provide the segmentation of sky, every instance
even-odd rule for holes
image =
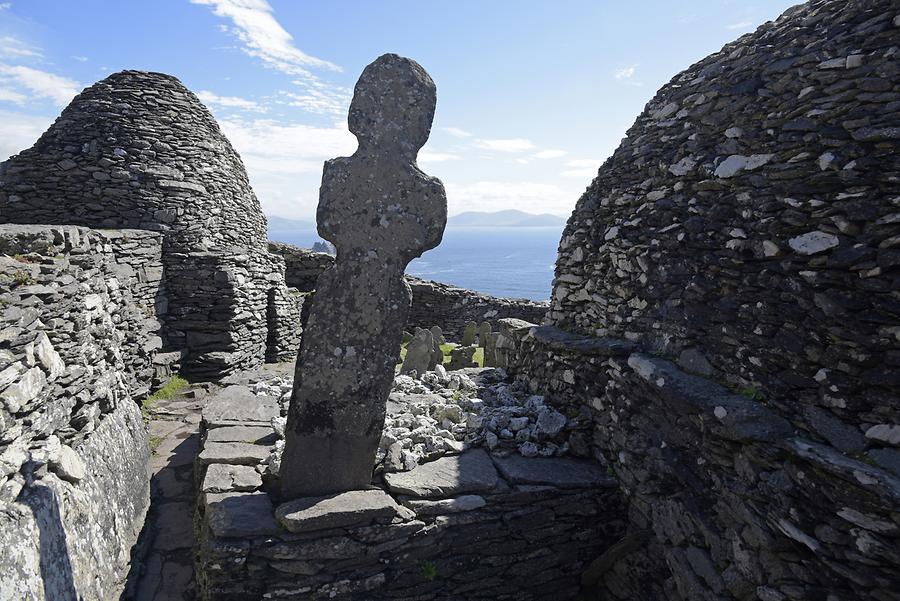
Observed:
[[[175,75],[207,105],[246,164],[251,183],[267,214],[313,221],[324,159],[352,154],[357,143],[346,127],[346,114],[356,80],[364,67],[383,53],[392,52],[416,59],[437,82],[438,102],[431,138],[419,155],[419,167],[445,182],[450,213],[512,209],[566,216],[656,90],[685,68],[796,4],[786,0],[455,0],[451,3],[416,0],[307,1],[279,0],[0,0],[0,161],[31,145],[81,89],[121,69],[155,70]]]

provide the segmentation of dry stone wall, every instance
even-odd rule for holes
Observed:
[[[171,368],[161,349],[161,325],[154,312],[165,300],[161,288],[161,235],[141,230],[96,231],[72,226],[31,226],[1,225],[0,230],[0,547],[8,551],[0,555],[0,599],[117,599],[128,571],[129,552],[141,528],[149,497],[147,436],[136,399]]]
[[[467,324],[471,321],[478,323],[485,321],[491,322],[494,328],[498,327],[499,320],[505,318],[516,318],[539,323],[543,320],[548,307],[547,303],[516,299],[498,298],[446,284],[424,280],[407,275],[406,279],[411,288],[413,300],[405,329],[411,331],[417,327],[428,329],[437,324],[451,340],[461,340]],[[284,243],[270,241],[269,246],[271,251],[284,257],[286,264],[286,280],[288,285],[304,292],[312,292],[319,274],[333,264],[334,258],[325,253],[314,252]]]
[[[409,471],[388,474],[380,487],[281,503],[265,480],[273,443],[278,444],[270,422],[280,411],[274,397],[254,396],[249,387],[233,386],[212,399],[203,414],[204,444],[196,466],[202,485],[196,523],[200,540],[197,569],[201,599],[212,601],[267,599],[404,600],[569,599],[592,589],[609,545],[623,535],[622,503],[614,479],[595,463],[571,458],[527,458],[517,455],[490,455],[482,448],[434,459]]]
[[[0,222],[16,223],[69,224],[101,228],[134,228],[161,232],[163,239],[162,261],[167,282],[169,304],[164,339],[166,350],[184,352],[183,369],[191,376],[216,379],[237,369],[259,365],[266,356],[267,299],[285,295],[282,261],[267,251],[266,222],[240,159],[204,105],[174,77],[158,73],[123,70],[93,85],[78,95],[34,145],[0,165]],[[296,333],[282,327],[273,333],[273,354],[284,357],[297,349]]]
[[[606,564],[601,580],[607,599],[900,600],[900,423],[898,253],[900,67],[900,13],[893,2],[818,0],[796,7],[674,77],[651,101],[577,205],[562,238],[547,326],[508,329],[510,366],[558,409],[588,407],[592,416],[591,452],[608,463],[628,497],[629,533],[618,545],[622,556]]]
[[[884,1],[818,1],[800,5],[679,74],[653,98],[577,205],[562,237],[549,322],[579,333],[626,338],[677,361],[690,371],[753,389],[802,427],[854,453],[877,440],[863,435],[875,425],[896,423],[900,409],[898,310],[900,130],[896,125],[900,96],[900,26],[896,4]]]

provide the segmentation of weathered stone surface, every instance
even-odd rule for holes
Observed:
[[[199,465],[205,465],[219,463],[225,464],[254,466],[267,459],[270,454],[270,447],[240,442],[207,442],[198,458]]]
[[[505,479],[514,484],[550,485],[559,488],[615,487],[617,483],[615,479],[606,473],[605,469],[595,462],[568,458],[527,458],[515,455],[504,457],[493,457],[494,462]]]
[[[409,500],[404,502],[404,504],[414,510],[417,515],[424,516],[444,515],[475,510],[484,507],[486,504],[484,497],[477,495],[462,495],[457,497],[448,499],[442,499],[433,501],[427,500]]]
[[[226,426],[212,429],[207,432],[206,437],[206,442],[240,442],[267,445],[274,444],[276,437],[272,427],[270,426]]]
[[[233,491],[248,492],[258,489],[262,484],[261,475],[252,467],[245,465],[235,465],[220,463],[214,463],[208,466],[200,491],[207,493],[221,493]]]
[[[239,492],[226,493],[206,495],[206,514],[205,518],[213,534],[218,537],[237,537],[262,536],[276,534],[281,530],[274,518],[274,508],[268,494],[260,492],[245,493]]]
[[[478,326],[476,322],[470,321],[466,324],[465,329],[460,342],[461,346],[469,346],[475,344],[476,335]]]
[[[416,154],[429,137],[436,99],[434,82],[415,61],[385,54],[366,68],[357,84],[348,117],[349,126],[360,142],[355,155],[326,162],[317,214],[318,234],[335,245],[338,251],[336,264],[320,276],[297,364],[294,392],[291,399],[281,471],[282,496],[287,499],[358,489],[368,484],[384,420],[385,408],[410,302],[410,291],[402,276],[409,261],[439,244],[446,221],[446,196],[441,182],[422,173],[415,165]]]
[[[407,345],[406,354],[400,372],[402,374],[408,374],[414,371],[420,376],[432,367],[432,359],[434,352],[434,343],[433,336],[430,330],[421,328],[417,328],[412,338]]]
[[[203,419],[211,429],[223,426],[247,425],[264,424],[268,426],[273,418],[279,416],[280,410],[276,399],[266,396],[257,396],[248,387],[240,385],[230,385],[212,397],[203,412]]]
[[[78,94],[36,144],[5,161],[0,182],[0,212],[4,222],[66,224],[98,228],[128,228],[157,231],[165,243],[161,258],[166,270],[166,284],[158,303],[152,302],[145,316],[167,314],[166,348],[178,354],[183,371],[215,380],[234,370],[259,365],[266,357],[281,361],[293,356],[298,347],[299,306],[284,284],[284,261],[267,251],[266,220],[239,158],[210,113],[197,98],[172,75],[124,70],[101,80]],[[144,283],[160,282],[154,268],[136,261],[118,271]],[[135,240],[119,239],[116,246],[134,247]]]
[[[303,532],[342,527],[365,525],[380,518],[391,518],[397,515],[399,505],[381,489],[371,489],[345,492],[321,497],[295,499],[277,507],[275,514],[280,524],[290,532]]]
[[[482,450],[473,450],[457,456],[443,457],[432,462],[423,464],[408,472],[385,474],[385,481],[392,492],[423,498],[449,497],[466,493],[474,493],[492,491],[498,484],[497,472],[489,456]]]

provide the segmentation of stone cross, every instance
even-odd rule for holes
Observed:
[[[282,500],[365,488],[370,485],[375,458],[384,423],[386,404],[399,355],[401,339],[411,300],[411,292],[403,277],[408,262],[440,244],[447,218],[446,195],[441,181],[422,172],[416,164],[417,153],[429,138],[436,102],[436,86],[423,68],[412,60],[387,53],[365,68],[356,85],[348,116],[349,130],[358,138],[358,150],[351,156],[328,160],[324,168],[317,214],[318,233],[337,248],[336,264],[321,274],[299,352],[285,435],[285,446],[280,473]]]

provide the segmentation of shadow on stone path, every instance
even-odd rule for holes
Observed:
[[[195,539],[193,525],[193,517],[196,504],[196,487],[194,479],[194,462],[199,451],[199,426],[201,413],[209,394],[206,387],[198,385],[172,399],[158,401],[150,412],[151,420],[148,427],[151,440],[157,444],[151,458],[151,506],[133,560],[128,586],[122,597],[122,601],[190,601],[196,598],[194,567]]]

